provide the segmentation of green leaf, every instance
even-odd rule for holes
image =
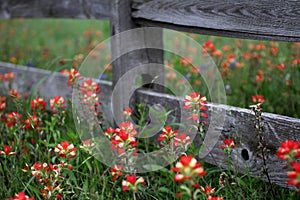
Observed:
[[[151,171],[155,171],[160,170],[164,168],[163,166],[151,164],[146,164],[148,165],[143,165],[143,168],[148,170]]]

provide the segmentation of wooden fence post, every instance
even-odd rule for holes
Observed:
[[[159,85],[151,85],[153,89],[160,92],[164,91],[162,86],[164,81],[164,75],[162,43],[162,29],[140,29],[136,31],[131,31],[124,35],[120,33],[138,28],[140,27],[131,19],[131,0],[111,0],[111,15],[110,19],[111,27],[111,36],[113,36],[111,41],[113,74],[113,88],[118,84],[118,89],[115,94],[116,100],[113,104],[114,110],[122,110],[129,102],[123,97],[129,98],[128,95],[133,95],[128,93],[134,86],[136,80],[122,80],[122,83],[118,83],[125,74],[135,68],[143,65],[147,65],[146,70],[144,69],[143,73],[141,76],[144,86],[149,87],[149,83],[155,80],[155,83],[159,83]],[[158,49],[150,49],[148,48],[136,49],[135,46],[144,47],[150,46],[146,44],[150,44],[153,46],[158,47]],[[157,64],[150,64],[155,63]]]

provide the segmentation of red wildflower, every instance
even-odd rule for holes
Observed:
[[[253,102],[256,103],[257,103],[257,102],[262,104],[264,101],[264,96],[260,95],[255,95],[257,96],[251,96]]]
[[[4,109],[5,111],[6,105],[6,98],[4,96],[0,96],[0,114]]]
[[[283,71],[281,70],[285,70],[285,65],[282,63],[276,66],[277,69]]]
[[[101,90],[99,88],[99,84],[95,82],[91,79],[88,79],[83,82],[80,89],[82,94],[84,95],[83,100],[85,103],[89,104],[98,102],[98,94],[102,93],[101,92]]]
[[[125,108],[123,112],[123,115],[127,118],[129,118],[132,114],[133,110],[132,112],[132,109],[128,108]]]
[[[191,65],[192,62],[190,57],[183,57],[182,59],[181,57],[180,64],[185,67],[187,66],[191,66],[192,64]]]
[[[293,163],[291,164],[294,170],[295,171],[290,171],[289,170],[288,175],[289,181],[288,179],[287,184],[292,185],[298,188],[300,188],[300,164],[298,163]]]
[[[61,73],[69,75],[69,78],[67,82],[68,85],[73,85],[75,83],[76,79],[78,79],[80,76],[80,74],[76,69],[72,68],[68,71],[66,70],[61,72]]]
[[[9,91],[9,94],[12,98],[21,99],[22,95],[21,97],[21,94],[16,90],[13,89]]]
[[[14,198],[9,198],[9,200],[34,200],[34,197],[28,197],[27,194],[26,196],[24,192],[20,192],[13,197]]]
[[[260,83],[263,82],[264,79],[264,75],[261,73],[257,73],[256,77],[256,81]]]
[[[180,192],[176,194],[176,198],[180,198],[182,196],[182,192]]]
[[[200,106],[200,108],[204,107],[207,103],[206,101],[206,97],[204,96],[200,96],[200,93],[198,92],[192,92],[194,93],[190,93],[190,95],[187,95],[184,100],[185,105],[184,108],[186,110],[192,109],[195,106]]]
[[[136,180],[136,175],[132,175],[132,176],[127,175],[125,178],[127,179],[125,180],[123,180],[122,183],[122,190],[124,191],[129,190],[127,189],[134,191],[132,192],[136,192],[138,186],[140,185],[144,185],[145,183],[144,179],[145,178],[141,177],[137,179]]]
[[[13,80],[15,76],[13,72],[8,72],[4,74],[3,74],[0,80],[3,79],[1,80],[8,81],[12,81]]]
[[[76,149],[74,145],[73,144],[69,144],[69,142],[67,141],[63,141],[65,142],[62,142],[55,147],[54,152],[59,154],[61,158],[62,157],[65,158],[65,157],[70,158],[74,158],[76,155]]]
[[[298,141],[287,140],[287,141],[281,143],[281,147],[278,150],[276,154],[281,160],[287,160],[288,162],[292,162],[296,159],[300,157],[300,151],[299,146],[300,148],[300,142]]]
[[[47,102],[43,100],[43,98],[36,97],[35,99],[31,100],[31,109],[34,110],[44,110],[46,105],[47,105]]]
[[[116,181],[119,176],[120,178],[123,174],[121,170],[122,170],[122,166],[120,165],[115,165],[114,168],[110,168],[110,171],[112,175],[113,179],[113,181]]]
[[[201,163],[197,162],[197,161],[194,157],[190,155],[191,156],[181,156],[180,161],[176,163],[175,167],[171,168],[171,170],[177,172],[174,179],[177,182],[183,182],[191,179],[198,176],[204,176],[207,172],[202,168]]]
[[[164,133],[162,134],[160,134],[158,138],[158,141],[162,141],[164,140],[169,141],[175,137],[177,135],[178,131],[179,130],[172,130],[171,126],[166,126],[168,127],[163,128],[162,132]]]
[[[266,48],[266,46],[262,43],[260,43],[256,45],[255,48],[257,51],[261,50],[265,50]]]
[[[42,123],[39,118],[35,115],[32,116],[30,117],[31,116],[27,117],[29,118],[23,121],[24,125],[24,129],[39,129],[39,127]]]
[[[20,119],[22,118],[22,115],[17,112],[11,112],[6,115],[3,115],[3,119],[6,123],[6,126],[9,128],[15,126],[20,123]]]
[[[67,107],[62,105],[66,102],[64,98],[60,96],[54,96],[53,99],[50,99],[50,109],[55,112],[57,112],[59,109]]]
[[[222,145],[218,147],[222,149],[226,149],[231,148],[229,149],[234,148],[235,148],[235,145],[234,140],[230,139],[224,139],[223,142],[225,145]]]
[[[191,140],[190,142],[190,137],[185,134],[186,133],[182,133],[179,135],[175,136],[174,141],[174,146],[177,147],[177,146],[190,144]]]
[[[11,152],[12,147],[4,145],[4,147],[3,145],[4,151],[0,150],[0,154],[11,155],[16,155],[16,152]]]
[[[209,53],[213,53],[215,51],[215,47],[213,43],[214,42],[208,41],[202,46],[202,47],[204,51],[205,52]]]
[[[292,65],[300,65],[300,59],[295,58],[292,63]]]
[[[211,195],[211,194],[215,193],[215,189],[210,187],[207,187],[205,188],[201,186],[200,188],[203,193],[207,195]]]

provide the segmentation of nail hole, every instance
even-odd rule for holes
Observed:
[[[247,161],[248,159],[249,161],[249,154],[247,149],[242,149],[241,154],[242,158]]]

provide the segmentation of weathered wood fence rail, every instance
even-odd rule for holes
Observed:
[[[111,24],[111,34],[114,35],[137,27],[154,26],[189,32],[229,37],[300,42],[300,2],[291,0],[283,1],[261,0],[257,1],[231,0],[226,1],[212,0],[131,0],[104,0],[55,0],[51,1],[43,0],[1,0],[0,5],[0,18],[30,17],[41,18],[47,17],[100,19],[109,17]],[[223,105],[209,104],[210,113],[221,109],[226,113],[225,124],[215,128],[220,129],[224,138],[234,132],[238,133],[239,140],[239,147],[232,152],[241,173],[248,169],[250,174],[257,177],[261,175],[261,171],[263,164],[262,160],[258,155],[258,142],[256,137],[257,131],[254,127],[254,114],[250,110]],[[287,164],[276,158],[275,153],[281,142],[289,139],[300,140],[300,120],[275,114],[263,113],[265,130],[266,146],[269,150],[267,164],[272,182],[285,187],[287,178],[286,173],[282,168]],[[16,86],[28,92],[41,78],[48,77],[40,86],[42,95],[47,97],[52,89],[57,94],[65,96],[70,92],[68,88],[58,87],[58,80],[65,81],[66,77],[60,74],[24,67],[19,67],[5,63],[0,63],[0,73],[13,70],[20,81]],[[105,104],[110,100],[112,90],[119,78],[132,68],[141,64],[150,62],[163,63],[163,52],[158,50],[146,50],[142,49],[125,55],[113,62],[113,83],[101,82]],[[156,91],[140,89],[135,96],[135,101],[140,102],[166,104],[169,108],[176,109],[177,98]],[[150,42],[156,42],[158,46],[163,46],[162,39],[162,31],[151,33],[144,33],[142,37],[130,38]],[[214,164],[215,160],[220,164],[225,158],[222,151],[218,147],[221,143],[222,137],[209,156],[205,157],[206,161]],[[129,43],[118,38],[112,44],[112,56],[123,46]],[[155,73],[164,73],[162,69]],[[30,82],[25,78],[30,76]],[[151,36],[155,35],[156,41]],[[47,88],[47,93],[43,88]]]

